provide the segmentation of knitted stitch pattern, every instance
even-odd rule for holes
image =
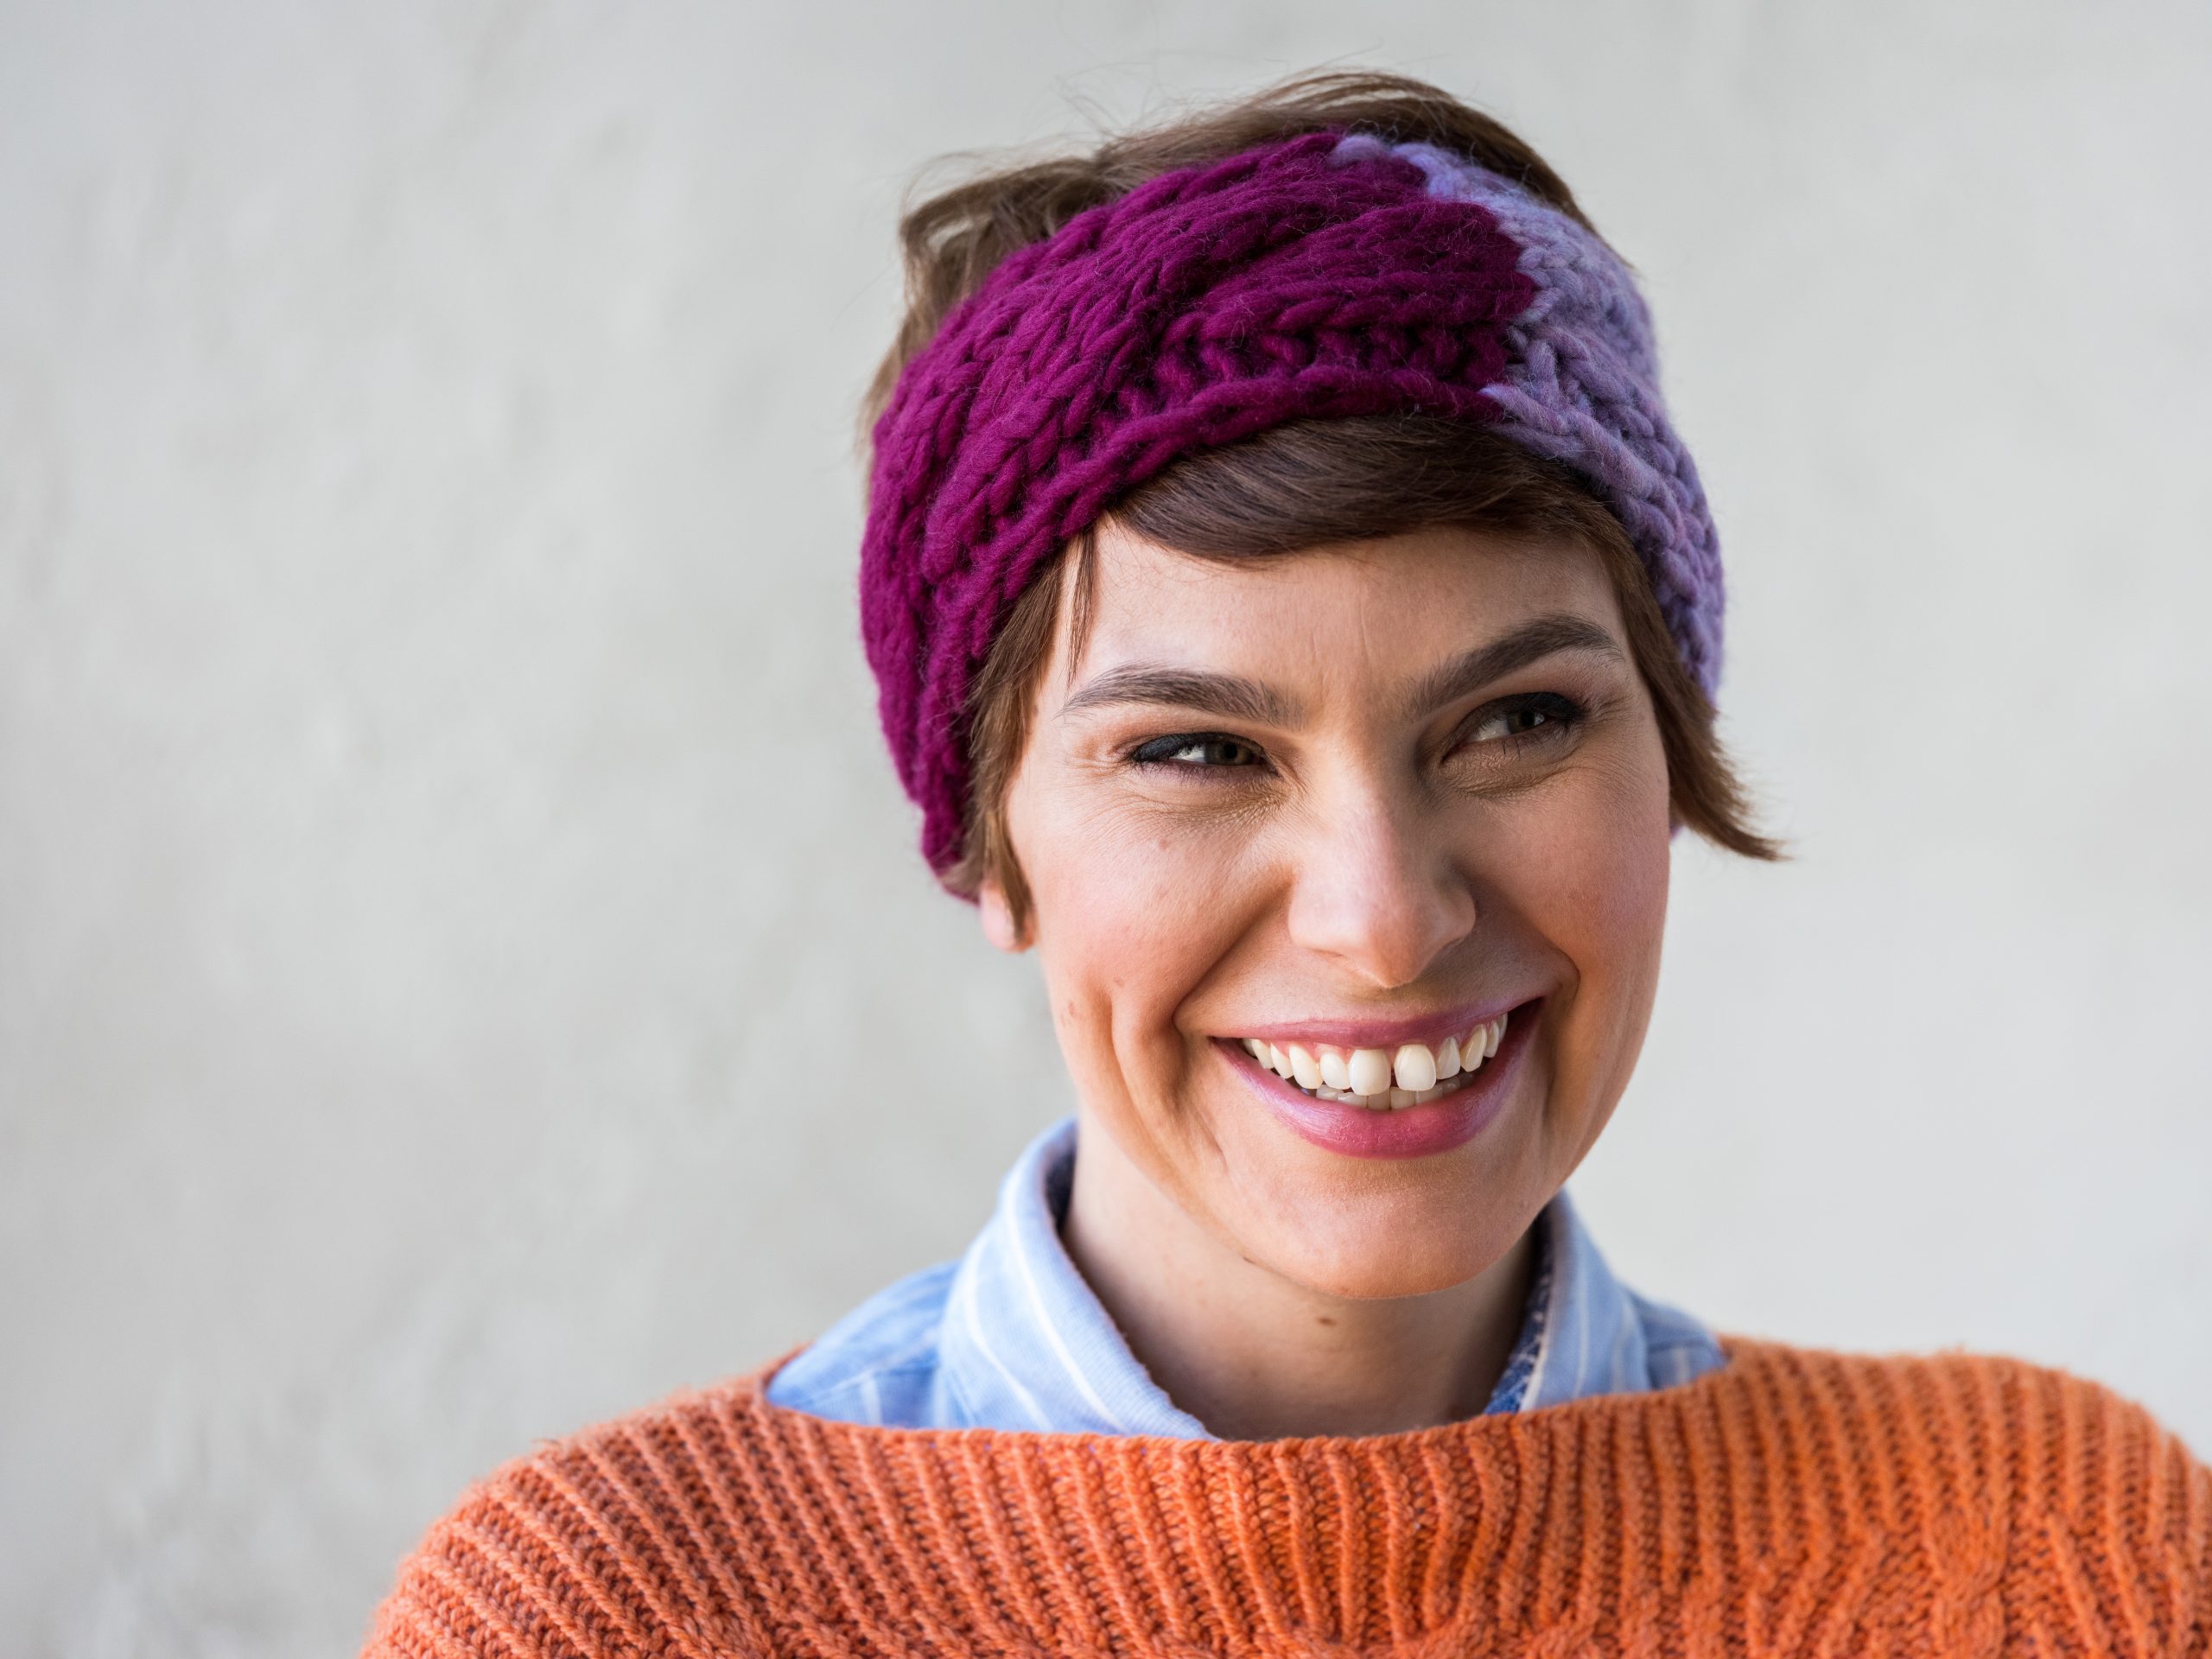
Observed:
[[[474,1487],[404,1565],[366,1645],[368,1659],[955,1656],[1301,1659],[1726,1656],[2205,1656],[2212,1643],[2212,1473],[2139,1408],[2093,1383],[2016,1361],[1968,1356],[1858,1357],[1730,1338],[1730,1363],[1686,1385],[1385,1436],[1260,1442],[869,1427],[817,1419],[765,1402],[766,1370],[551,1444]]]
[[[924,854],[941,871],[959,859],[967,787],[968,698],[976,674],[1014,601],[1041,564],[1125,493],[1181,456],[1296,419],[1407,411],[1477,420],[1580,473],[1620,517],[1645,566],[1683,662],[1709,695],[1719,675],[1722,593],[1717,542],[1694,469],[1664,415],[1648,314],[1624,266],[1597,237],[1508,181],[1433,147],[1319,132],[1154,179],[1006,258],[907,365],[878,424],[860,580],[864,643],[879,683],[880,717],[905,787],[924,810]]]

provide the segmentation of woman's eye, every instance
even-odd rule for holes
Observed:
[[[1541,694],[1513,700],[1486,711],[1468,734],[1468,741],[1477,743],[1503,741],[1525,738],[1547,739],[1563,734],[1580,716],[1581,709],[1569,699],[1553,694]]]
[[[1242,767],[1257,764],[1262,758],[1255,747],[1240,739],[1223,734],[1177,734],[1147,742],[1131,753],[1130,759],[1141,765],[1192,768]]]

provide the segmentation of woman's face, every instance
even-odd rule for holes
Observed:
[[[1089,637],[1072,648],[1066,602],[1007,803],[1008,834],[1033,897],[1029,927],[1084,1116],[1157,1190],[1241,1255],[1318,1292],[1361,1297],[1408,1295],[1465,1282],[1503,1256],[1593,1143],[1625,1085],[1643,1036],[1659,965],[1669,860],[1669,798],[1661,737],[1599,555],[1586,547],[1440,528],[1272,559],[1218,563],[1172,552],[1109,524],[1101,525]],[[985,889],[986,923],[1011,943],[1002,897]]]

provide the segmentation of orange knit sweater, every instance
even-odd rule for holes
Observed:
[[[474,1486],[404,1565],[365,1649],[377,1659],[890,1655],[1067,1656],[2204,1656],[2212,1650],[2212,1473],[2139,1409],[2094,1384],[2017,1361],[1967,1356],[1869,1358],[1728,1338],[1729,1364],[1687,1385],[1385,1436],[1263,1442],[880,1428],[826,1421],[768,1404],[763,1371],[551,1444]]]

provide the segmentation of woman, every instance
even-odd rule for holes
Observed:
[[[1768,858],[1713,728],[1723,613],[1716,542],[1695,473],[1660,399],[1647,316],[1626,270],[1527,145],[1433,87],[1385,76],[1329,76],[938,195],[908,218],[910,311],[877,382],[861,613],[886,732],[936,871],[1001,949],[1036,950],[1080,1108],[1024,1154],[970,1250],[881,1293],[793,1357],[543,1450],[476,1487],[405,1566],[370,1645],[386,1654],[2205,1653],[2212,1641],[2212,1475],[2139,1410],[2083,1380],[1994,1357],[1859,1358],[1728,1336],[1622,1285],[1560,1191],[1623,1093],[1652,1007],[1675,831]]]

